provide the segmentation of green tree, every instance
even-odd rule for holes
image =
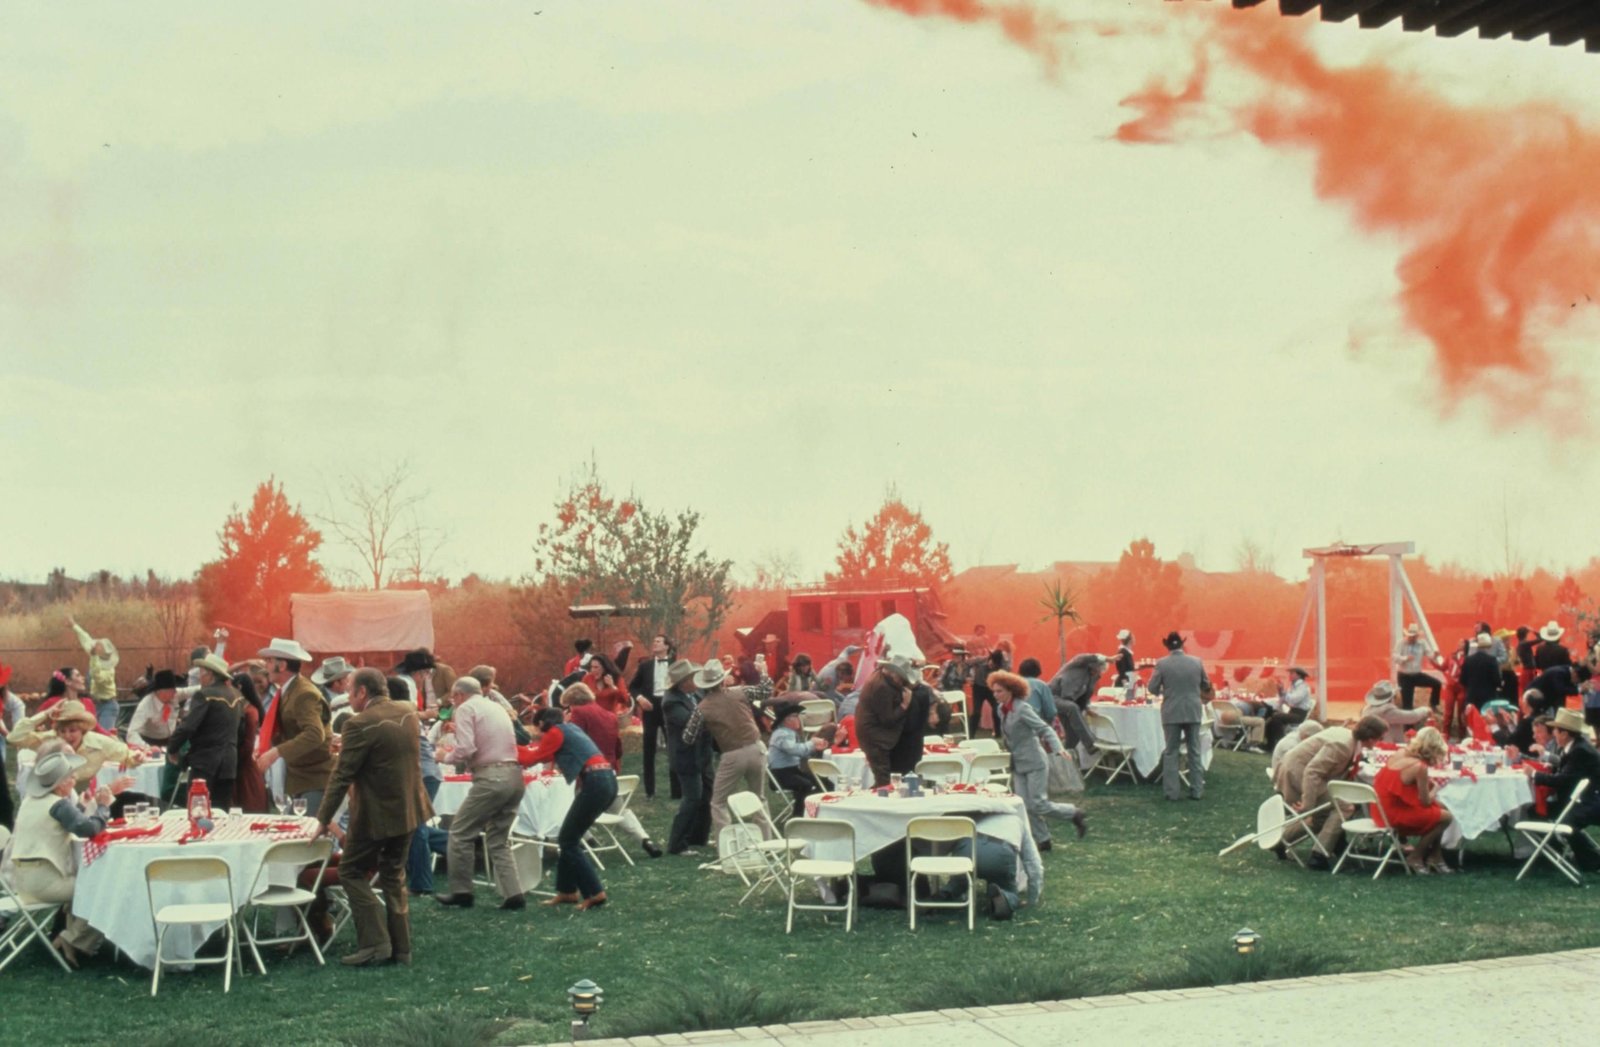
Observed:
[[[949,582],[953,574],[947,543],[934,542],[931,528],[919,512],[908,507],[891,487],[882,506],[858,531],[854,525],[848,526],[839,540],[835,571],[826,577],[833,584],[885,587],[892,586],[938,588]]]
[[[247,510],[241,513],[236,505],[218,533],[220,557],[201,566],[196,583],[205,621],[238,627],[265,636],[287,636],[290,632],[290,594],[297,592],[319,592],[329,588],[315,555],[323,539],[296,506],[289,504],[281,485],[271,478],[257,487]]]

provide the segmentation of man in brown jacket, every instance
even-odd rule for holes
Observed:
[[[856,709],[856,731],[862,753],[872,772],[874,789],[890,784],[890,754],[902,735],[905,721],[912,699],[912,683],[909,662],[899,658],[891,657],[879,661],[875,671],[863,687]],[[996,735],[1000,731],[996,717]]]
[[[727,799],[742,785],[749,791],[764,797],[766,761],[754,710],[743,688],[726,686],[727,673],[719,662],[712,658],[693,677],[694,686],[703,692],[703,697],[686,724],[682,736],[684,744],[693,746],[703,730],[708,731],[721,754],[716,770],[710,803],[713,840],[731,820]],[[767,827],[760,826],[764,836]]]
[[[1364,747],[1382,739],[1387,731],[1387,723],[1378,716],[1364,716],[1353,729],[1341,726],[1329,727],[1305,740],[1288,753],[1280,765],[1275,783],[1285,802],[1298,813],[1312,810],[1326,802],[1328,781],[1348,778],[1358,764]],[[1341,834],[1344,813],[1337,804],[1309,821],[1317,839],[1317,847],[1306,864],[1313,869],[1327,869]],[[1286,830],[1280,847],[1286,847],[1306,831],[1306,823],[1300,822]]]
[[[266,659],[270,678],[277,689],[275,707],[268,718],[274,721],[271,747],[257,757],[257,766],[264,774],[279,758],[285,762],[285,792],[290,798],[304,799],[307,811],[319,809],[334,761],[331,744],[329,707],[319,688],[299,674],[302,664],[312,658],[298,642],[275,639],[272,645],[258,652]]]
[[[405,864],[414,830],[433,814],[421,780],[419,752],[420,724],[416,707],[390,700],[384,676],[373,668],[363,668],[354,675],[350,697],[355,715],[344,723],[342,748],[317,813],[319,836],[326,832],[348,790],[350,797],[349,827],[340,862],[340,881],[349,899],[357,935],[357,950],[341,959],[345,965],[362,966],[391,960],[408,965],[412,961]],[[380,903],[368,879],[376,869],[384,899]]]

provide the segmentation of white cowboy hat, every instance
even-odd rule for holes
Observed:
[[[327,658],[322,664],[312,675],[311,680],[319,685],[329,683],[353,672],[353,667],[349,665],[343,657],[339,656]]]
[[[1410,636],[1416,636],[1420,635],[1421,630],[1419,625],[1415,623],[1411,623],[1406,626],[1405,631],[1405,635]]]
[[[1475,645],[1479,648],[1492,648],[1495,642],[1493,636],[1488,633],[1479,633],[1475,638]]]
[[[709,690],[722,684],[727,678],[727,671],[720,661],[714,659],[707,663],[694,674],[693,681],[696,688],[703,690]]]
[[[221,681],[225,683],[231,681],[231,673],[228,665],[221,657],[209,651],[204,657],[195,659],[191,663],[194,667],[207,670],[212,673]]]
[[[27,781],[26,790],[29,796],[39,798],[49,795],[63,779],[73,774],[87,762],[84,758],[63,749],[49,753],[36,761],[33,771]]]
[[[259,656],[306,662],[314,660],[312,655],[298,642],[292,639],[273,638],[270,644],[257,652]]]
[[[1539,630],[1539,635],[1542,640],[1549,642],[1558,642],[1564,633],[1564,630],[1556,621],[1552,620]]]

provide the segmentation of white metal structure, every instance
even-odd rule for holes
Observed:
[[[1316,617],[1315,639],[1317,720],[1325,719],[1327,678],[1326,561],[1331,558],[1386,556],[1389,561],[1389,637],[1388,650],[1392,652],[1399,643],[1404,627],[1404,611],[1408,606],[1428,645],[1436,652],[1439,648],[1419,601],[1403,567],[1402,557],[1415,552],[1415,542],[1393,542],[1359,545],[1340,543],[1326,547],[1303,549],[1303,555],[1312,561],[1310,583],[1286,662],[1290,667],[1296,664],[1306,629],[1314,609]]]

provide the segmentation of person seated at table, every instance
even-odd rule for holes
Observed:
[[[16,830],[8,847],[9,863],[14,871],[13,886],[24,902],[71,903],[77,874],[71,838],[87,839],[105,832],[113,796],[125,789],[132,779],[121,779],[84,796],[81,806],[75,795],[75,774],[84,770],[87,760],[73,752],[63,739],[43,742],[18,812]],[[83,956],[94,954],[105,939],[85,921],[71,914],[69,903],[65,930],[51,942],[70,967],[77,969]]]
[[[180,698],[180,692],[188,689],[185,679],[170,669],[162,669],[153,673],[148,679],[129,723],[127,738],[129,744],[150,747],[164,747],[182,717],[184,703]]]
[[[170,737],[168,761],[187,765],[192,782],[200,780],[207,782],[213,808],[226,809],[232,806],[240,748],[246,734],[246,724],[243,713],[244,700],[234,688],[228,666],[216,654],[209,654],[194,664],[200,671],[201,686],[189,703],[185,715]]]
[[[567,721],[580,727],[607,758],[614,761],[613,767],[621,766],[622,746],[616,713],[605,708],[599,703],[599,699],[586,684],[578,683],[567,689],[561,697],[567,706]],[[621,821],[618,826],[624,833],[637,841],[649,858],[659,858],[665,852],[655,843],[632,809],[624,808],[619,812],[613,809],[608,813],[620,813]],[[596,660],[606,656],[597,654]]]
[[[1289,752],[1278,768],[1275,784],[1285,803],[1297,813],[1311,812],[1327,803],[1327,782],[1349,777],[1359,763],[1364,749],[1383,737],[1387,726],[1379,717],[1369,716],[1361,719],[1353,729],[1342,726],[1330,726],[1312,735]],[[1288,827],[1280,844],[1274,850],[1280,859],[1287,857],[1287,847],[1308,831],[1316,835],[1316,847],[1307,862],[1308,869],[1323,870],[1331,868],[1329,858],[1337,853],[1346,811],[1335,804],[1327,810]]]
[[[856,717],[852,714],[842,717],[837,723],[828,747],[837,753],[853,753],[859,749],[859,744],[856,732]]]
[[[990,674],[989,680],[1000,703],[1000,732],[1012,757],[1012,789],[1026,807],[1033,836],[1040,851],[1051,851],[1052,843],[1047,818],[1065,820],[1073,824],[1080,839],[1086,834],[1086,822],[1082,811],[1072,805],[1053,802],[1048,797],[1049,766],[1046,759],[1046,751],[1056,755],[1064,752],[1061,742],[1026,701],[1030,689],[1025,678],[999,669]]]
[[[601,879],[583,847],[583,839],[599,816],[616,800],[616,773],[605,756],[578,726],[566,722],[562,710],[546,708],[536,718],[532,727],[534,744],[517,748],[517,762],[524,767],[552,761],[567,781],[575,786],[574,798],[559,830],[555,896],[542,903],[545,907],[573,904],[583,911],[606,904],[607,898]]]
[[[1289,670],[1291,681],[1289,688],[1284,689],[1280,681],[1278,687],[1282,708],[1267,718],[1264,730],[1264,744],[1269,751],[1274,749],[1289,729],[1304,721],[1315,707],[1315,698],[1308,684],[1308,671],[1300,667],[1294,667]]]
[[[1482,713],[1494,744],[1504,747],[1512,743],[1518,724],[1517,709],[1508,701],[1497,698],[1485,704]]]
[[[1365,696],[1362,716],[1374,715],[1384,720],[1387,725],[1384,741],[1399,743],[1406,741],[1406,732],[1429,720],[1433,714],[1431,708],[1403,709],[1396,704],[1397,688],[1390,680],[1379,680],[1374,683]]]
[[[1435,791],[1429,776],[1430,768],[1444,766],[1449,757],[1448,744],[1437,728],[1424,726],[1400,752],[1394,755],[1376,775],[1373,786],[1382,810],[1375,806],[1371,816],[1382,825],[1385,821],[1401,835],[1420,837],[1411,856],[1407,860],[1413,872],[1420,874],[1454,872],[1445,861],[1441,838],[1452,819],[1451,814],[1435,801]]]
[[[1284,736],[1273,749],[1270,758],[1269,769],[1275,776],[1285,757],[1302,742],[1323,730],[1324,725],[1314,720],[1307,719],[1296,726],[1294,731]]]
[[[807,739],[801,724],[801,711],[798,704],[784,703],[774,709],[774,718],[777,724],[770,738],[767,755],[767,763],[775,780],[793,796],[793,817],[803,817],[805,797],[821,790],[821,785],[809,769],[807,761],[820,756],[826,744],[821,735]]]
[[[1562,814],[1562,821],[1574,830],[1569,838],[1575,863],[1579,869],[1588,872],[1600,871],[1600,848],[1582,829],[1600,822],[1600,755],[1587,736],[1587,726],[1578,710],[1562,709],[1557,711],[1551,722],[1553,736],[1552,747],[1559,755],[1552,771],[1537,771],[1527,768],[1533,784],[1550,789],[1549,811]],[[1589,789],[1570,812],[1564,811],[1578,783],[1586,779],[1591,783]]]

